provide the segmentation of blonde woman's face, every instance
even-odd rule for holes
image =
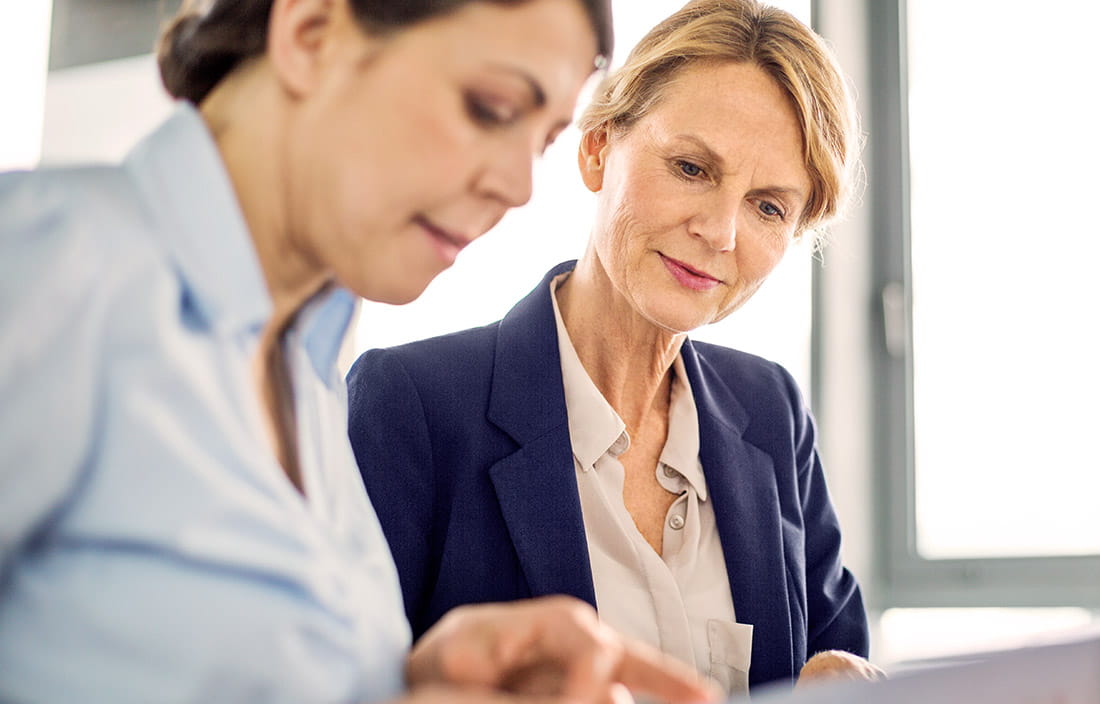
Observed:
[[[803,161],[801,130],[790,101],[773,79],[756,66],[737,63],[705,64],[685,68],[667,87],[659,104],[625,134],[587,141],[580,165],[587,185],[598,192],[597,220],[591,248],[615,289],[636,313],[662,329],[679,333],[725,318],[753,295],[782,258],[792,240],[810,192],[810,180]]]
[[[532,0],[512,6],[475,1],[451,13],[417,24],[380,41],[349,31],[345,42],[326,57],[328,74],[322,87],[306,106],[291,136],[291,209],[294,232],[339,282],[365,298],[391,303],[405,303],[417,297],[434,277],[452,264],[461,249],[495,225],[508,209],[527,202],[531,194],[533,161],[571,120],[576,97],[593,68],[597,42],[581,3],[568,0]]]

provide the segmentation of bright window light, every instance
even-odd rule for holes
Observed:
[[[0,171],[31,168],[38,163],[41,149],[46,79],[48,68],[51,11],[53,3],[44,0],[30,1],[13,0],[0,5],[0,85],[3,89],[3,107],[0,111]]]
[[[1100,4],[1075,0],[1048,0],[1039,15],[1018,3],[992,5],[984,0],[922,0],[909,3],[909,63],[917,548],[924,558],[954,558],[1100,554],[1100,457],[1093,442],[1100,419],[1100,338],[1096,302],[1100,297],[1100,281],[1092,267],[1100,258],[1100,229],[1092,207],[1100,188],[1100,132],[1097,128],[1094,27],[1100,22]]]
[[[976,652],[995,651],[1042,644],[1095,624],[1094,616],[1088,610],[1076,608],[923,608],[919,609],[890,609],[881,614],[873,659],[880,665],[895,671],[916,666],[920,663],[968,655]]]

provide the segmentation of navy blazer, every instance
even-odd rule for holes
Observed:
[[[574,265],[571,261],[555,268],[498,323],[362,355],[349,374],[350,435],[364,481],[390,545],[399,572],[408,617],[416,638],[457,604],[504,601],[549,594],[569,594],[596,605],[572,454],[549,280]],[[859,586],[840,561],[840,533],[816,450],[814,425],[792,377],[779,365],[739,351],[686,340],[681,351],[698,410],[701,461],[714,508],[738,622],[754,624],[750,685],[795,678],[808,655],[828,648],[868,655],[867,623]]]

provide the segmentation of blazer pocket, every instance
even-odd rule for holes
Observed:
[[[748,678],[751,662],[753,625],[739,623],[722,619],[709,619],[707,623],[708,644],[710,652],[710,665],[708,676],[729,694],[748,693]]]

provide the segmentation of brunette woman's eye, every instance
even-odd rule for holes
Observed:
[[[494,127],[507,125],[515,119],[515,112],[498,101],[491,100],[475,95],[467,95],[466,100],[466,109],[472,120],[478,124],[487,127]]]

